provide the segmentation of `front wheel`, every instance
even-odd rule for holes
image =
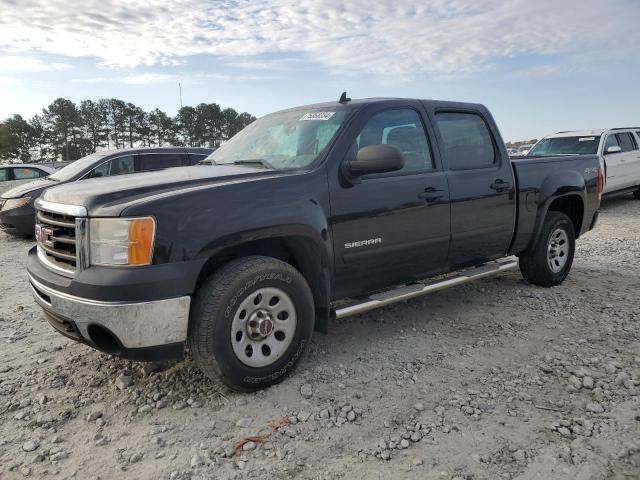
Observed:
[[[311,337],[314,320],[314,307],[312,294],[303,276],[289,264],[273,258],[253,256],[233,261],[223,267],[203,283],[195,296],[189,333],[189,343],[195,362],[206,375],[215,380],[220,380],[233,389],[243,391],[254,391],[279,382],[292,370],[302,355]]]
[[[572,265],[575,249],[575,233],[573,224],[570,218],[564,213],[552,211],[547,213],[539,239],[535,245],[519,257],[519,267],[524,278],[530,283],[541,286],[548,287],[561,284],[568,275]]]

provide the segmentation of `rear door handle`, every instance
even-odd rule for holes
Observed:
[[[510,188],[510,184],[501,179],[496,179],[490,186],[490,188],[498,192],[501,192]]]
[[[443,190],[437,189],[433,187],[428,187],[422,192],[417,196],[422,199],[426,201],[427,203],[431,203],[444,196]]]

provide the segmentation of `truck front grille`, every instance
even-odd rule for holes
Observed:
[[[39,257],[44,263],[53,268],[67,273],[73,275],[76,271],[78,267],[78,248],[76,218],[72,216],[40,210],[37,211],[36,236]]]

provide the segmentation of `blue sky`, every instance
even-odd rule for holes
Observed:
[[[351,97],[393,96],[444,99],[485,103],[492,111],[507,141],[532,138],[560,130],[640,125],[640,0],[399,0],[281,0],[223,1],[187,0],[126,2],[115,0],[0,0],[0,119],[17,112],[29,118],[57,97],[79,100],[116,97],[149,109],[158,107],[173,115],[179,107],[178,82],[182,84],[184,105],[209,101],[258,115],[296,105],[336,99],[346,89]]]

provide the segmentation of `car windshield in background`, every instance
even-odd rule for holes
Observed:
[[[239,164],[279,170],[303,168],[313,163],[330,142],[343,123],[350,109],[337,109],[295,109],[268,115],[257,120],[238,133],[201,163],[226,164]]]
[[[50,175],[46,178],[57,181],[67,181],[71,180],[86,169],[92,166],[101,158],[105,157],[108,154],[104,152],[94,153],[79,159]]]
[[[547,138],[542,140],[533,148],[529,151],[528,156],[542,156],[565,155],[575,155],[596,154],[600,140],[600,135],[584,136],[561,137]]]

